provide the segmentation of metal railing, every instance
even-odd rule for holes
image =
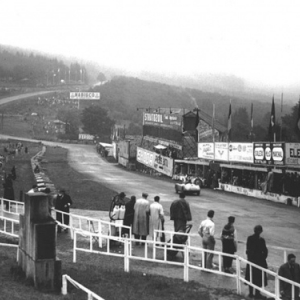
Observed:
[[[180,245],[172,243],[172,237],[169,243],[152,240],[143,240],[143,241],[128,237],[127,238],[121,237],[122,238],[106,235],[100,237],[106,241],[103,245],[103,249],[95,249],[93,239],[95,233],[86,233],[90,236],[88,244],[83,244],[78,236],[84,234],[80,231],[74,230],[73,257],[73,262],[77,262],[77,252],[83,252],[122,257],[124,258],[124,271],[129,273],[130,267],[130,260],[137,260],[181,266],[183,267],[183,280],[188,283],[191,269],[200,271],[204,271],[223,276],[230,277],[236,281],[236,293],[242,294],[241,283],[244,283],[258,290],[268,297],[272,297],[277,300],[281,299],[279,287],[280,281],[285,282],[291,285],[292,293],[292,300],[295,300],[295,288],[300,288],[300,284],[287,279],[280,276],[271,270],[265,269],[237,255],[233,255],[218,251],[214,251],[198,247],[190,246],[188,242]],[[271,287],[267,288],[263,281],[261,287],[254,284],[252,280],[253,268],[260,270],[263,274],[267,274],[269,278],[274,278],[275,284],[274,288]],[[222,262],[224,257],[230,257],[234,259],[236,271],[233,273],[226,273],[223,269]],[[205,268],[205,254],[212,253],[218,262],[215,268],[209,269]],[[143,253],[139,256],[133,253],[133,249],[132,244],[136,242],[141,242],[145,244]],[[183,261],[174,261],[169,259],[168,254],[169,251],[175,251],[181,253],[183,257]],[[250,279],[246,280],[242,275],[242,269],[249,265],[250,275]],[[119,243],[118,253],[114,252],[110,246],[112,240]],[[202,264],[193,262],[189,255],[192,254],[201,257]],[[82,246],[78,246],[78,240]],[[180,233],[186,235],[188,239],[188,234]],[[173,235],[178,233],[173,232]]]
[[[90,300],[96,299],[99,300],[104,300],[104,299],[96,294],[79,283],[73,279],[69,276],[65,274],[65,275],[62,276],[62,295],[67,295],[67,283],[68,281],[74,286],[78,289],[80,289],[87,293],[87,299]]]

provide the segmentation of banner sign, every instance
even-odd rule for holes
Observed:
[[[215,152],[214,150],[215,160],[217,160],[228,161],[229,153],[229,144],[227,143],[216,142],[215,145]]]
[[[173,159],[161,155],[139,147],[137,147],[137,161],[153,169],[170,177],[174,176],[173,175]]]
[[[70,92],[70,99],[76,100],[74,99],[83,100],[100,100],[100,92]]]
[[[300,143],[285,143],[285,155],[286,155],[285,159],[285,163],[288,165],[300,165]]]
[[[229,143],[229,157],[228,155],[229,161],[234,162],[253,163],[253,144],[251,143]]]
[[[79,134],[79,140],[94,140],[94,135],[86,134]]]
[[[214,160],[214,143],[198,143],[198,157],[201,158]]]
[[[144,112],[143,115],[143,125],[161,126],[166,127],[173,128],[177,128],[182,126],[182,116],[180,115],[160,113],[150,113]]]
[[[285,152],[284,149],[284,143],[254,143],[254,163],[256,164],[271,165],[284,165]]]

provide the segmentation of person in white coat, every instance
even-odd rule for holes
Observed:
[[[159,196],[155,196],[154,198],[154,202],[150,205],[150,228],[149,232],[150,236],[154,239],[157,239],[158,237],[159,241],[163,233],[159,232],[158,232],[157,236],[154,236],[154,230],[162,230],[162,223],[164,220],[164,213],[162,205],[158,202],[160,201],[160,197]]]

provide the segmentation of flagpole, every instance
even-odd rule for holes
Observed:
[[[281,111],[280,118],[281,122],[280,135],[280,141],[282,141],[282,124],[283,126],[282,121],[282,117],[283,103],[283,93],[281,93]]]
[[[213,140],[213,144],[215,141],[215,124],[214,126],[215,118],[215,104],[213,104],[213,109],[212,124],[212,128]]]

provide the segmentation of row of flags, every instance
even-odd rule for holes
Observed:
[[[273,138],[275,143],[276,139],[276,134],[275,127],[276,123],[275,114],[275,110],[274,95],[273,95],[271,108],[271,112],[269,126],[269,136]],[[232,118],[231,99],[230,101],[227,127],[228,137],[228,141],[231,141],[232,127]],[[253,134],[254,123],[253,120],[253,103],[251,103],[251,114],[250,118],[251,130],[250,134]],[[298,108],[298,112],[297,119],[296,127],[300,132],[300,100],[299,98]],[[283,99],[283,93],[281,96],[281,113],[282,115]],[[282,130],[282,125],[281,128]]]

